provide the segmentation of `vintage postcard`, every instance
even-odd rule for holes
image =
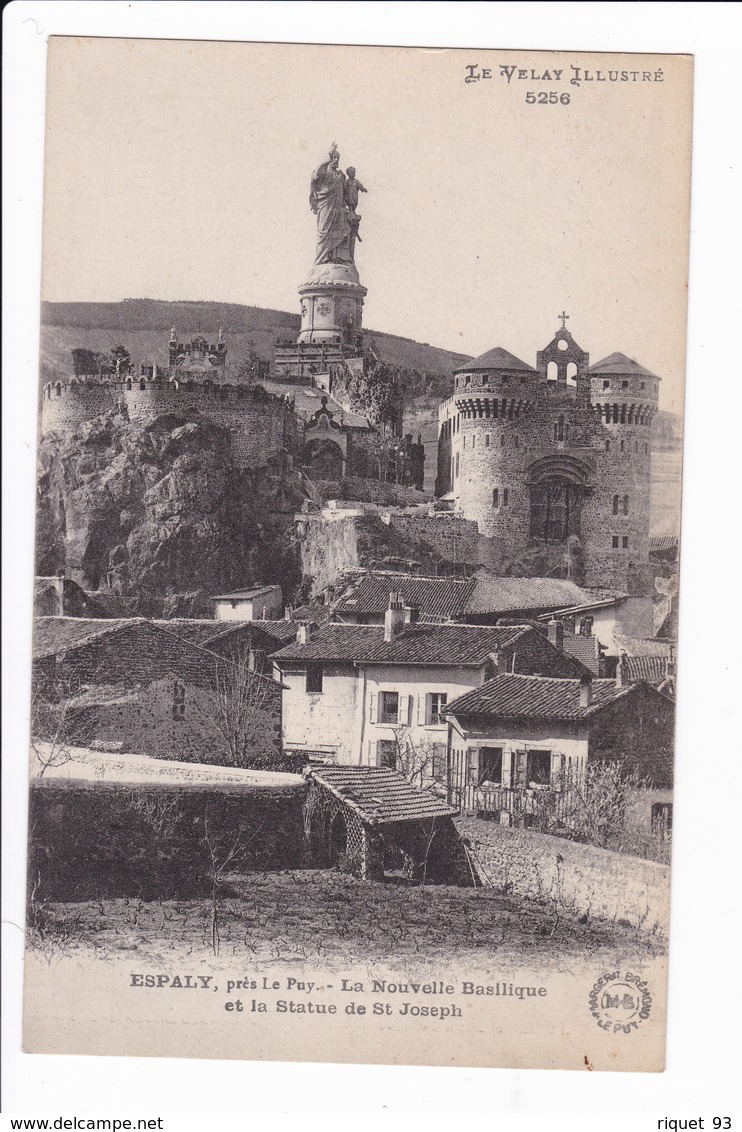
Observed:
[[[322,46],[52,36],[48,56],[24,1037],[27,1052],[659,1072],[665,1052],[693,65],[690,56]]]

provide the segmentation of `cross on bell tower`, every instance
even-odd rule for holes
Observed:
[[[562,329],[566,329],[566,322],[570,316],[563,311],[558,317],[560,318],[562,325]]]

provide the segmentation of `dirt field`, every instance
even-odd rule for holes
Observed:
[[[133,951],[142,963],[174,962],[188,956],[263,964],[320,962],[333,969],[356,961],[407,960],[482,964],[491,958],[499,964],[531,962],[560,970],[588,954],[594,959],[621,955],[622,962],[644,960],[663,954],[663,941],[620,925],[580,921],[558,914],[554,907],[501,895],[487,889],[467,889],[444,886],[411,887],[403,883],[366,884],[342,873],[329,871],[258,872],[229,878],[218,901],[216,919],[212,900],[145,902],[129,899],[105,899],[83,903],[49,904],[32,910],[29,925],[29,945],[48,955],[95,955],[102,959]]]

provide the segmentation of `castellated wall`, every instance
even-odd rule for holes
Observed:
[[[129,379],[102,383],[87,381],[60,383],[46,387],[42,403],[42,435],[54,431],[72,431],[85,421],[113,409],[124,408],[131,421],[148,424],[164,414],[196,410],[231,433],[232,458],[236,467],[263,467],[290,443],[293,436],[293,415],[289,406],[279,398],[247,387]]]
[[[477,523],[480,534],[491,540],[495,562],[523,551],[536,540],[531,539],[531,486],[537,461],[576,460],[587,475],[579,528],[587,585],[611,587],[631,594],[644,591],[648,578],[651,424],[656,411],[658,380],[645,375],[583,377],[578,387],[512,376],[505,387],[502,375],[474,376],[445,402],[440,409],[437,493],[454,495],[456,514]]]
[[[86,421],[116,408],[119,402],[119,393],[117,388],[110,383],[82,379],[48,384],[43,389],[41,412],[41,429],[42,435],[57,431],[73,431]]]

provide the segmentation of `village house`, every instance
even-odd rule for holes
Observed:
[[[637,635],[651,616],[652,599],[627,595],[604,589],[586,589],[568,579],[497,576],[481,569],[469,579],[422,576],[370,570],[353,578],[331,604],[334,619],[350,624],[383,624],[389,593],[394,590],[403,593],[407,605],[416,609],[420,620],[444,623],[451,621],[469,624],[492,625],[505,621],[523,623],[536,619],[544,625],[556,618],[565,627],[565,648],[598,674],[598,661],[602,655],[618,656],[614,638],[616,633]],[[584,643],[587,637],[593,638],[589,646]]]
[[[283,742],[288,752],[306,751],[308,756],[339,764],[396,767],[412,756],[416,771],[437,772],[444,766],[447,742],[446,705],[498,672],[510,671],[574,677],[587,672],[580,663],[556,649],[542,632],[529,626],[470,626],[459,624],[423,624],[415,622],[415,611],[404,606],[401,593],[389,596],[384,626],[358,626],[327,623],[320,628],[306,623],[300,624],[296,640],[273,655],[277,675],[283,685]]]
[[[283,611],[282,591],[280,586],[259,584],[243,590],[211,596],[214,603],[214,616],[216,620],[245,621],[280,618]]]
[[[563,679],[541,676],[503,673],[448,704],[446,714],[449,726],[447,766],[447,796],[465,812],[509,824],[530,825],[537,820],[543,794],[557,795],[584,780],[588,761],[618,762],[651,785],[652,790],[642,791],[643,821],[648,828],[661,817],[667,825],[671,812],[674,711],[672,701],[646,683],[624,683],[620,671],[617,679]]]
[[[235,680],[228,663],[213,652],[145,619],[97,619],[42,616],[35,621],[33,648],[34,701],[37,718],[31,724],[43,730],[42,717],[62,713],[69,742],[181,761],[230,764],[222,732],[229,724],[230,707],[225,705]],[[252,766],[281,761],[281,687],[273,679],[251,671],[248,676],[253,708],[249,725]]]
[[[273,667],[270,655],[296,638],[297,625],[293,622],[285,620],[240,621],[175,618],[155,620],[152,623],[216,654],[228,662],[243,664],[247,663],[251,670],[271,676]]]

